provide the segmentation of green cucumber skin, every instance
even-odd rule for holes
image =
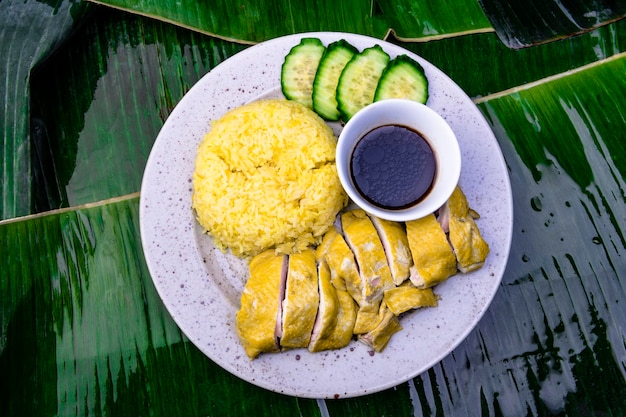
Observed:
[[[390,59],[389,55],[378,45],[374,45],[373,47],[367,48],[353,57],[344,69],[338,82],[337,93],[338,109],[343,120],[347,121],[360,109],[373,102],[376,89],[381,76]]]
[[[423,68],[419,63],[406,55],[399,55],[393,59],[377,44],[360,52],[343,38],[326,46],[318,38],[302,38],[299,44],[293,47],[285,58],[281,70],[281,90],[287,99],[298,102],[315,111],[319,116],[328,121],[347,121],[360,109],[373,102],[391,98],[403,98],[426,104],[429,96],[428,81]]]
[[[428,81],[425,75],[423,67],[418,63],[406,55],[399,55],[388,63],[380,79],[375,93],[374,100],[375,101],[391,98],[403,98],[419,102],[425,104],[428,98]]]
[[[292,100],[311,108],[313,107],[312,98],[313,82],[320,61],[326,49],[320,40],[316,38],[302,38],[300,43],[292,48],[286,57],[281,68],[281,89],[284,95],[287,99]]]
[[[312,95],[313,103],[313,108],[320,116],[329,121],[338,121],[341,115],[337,107],[338,105],[336,97],[337,86],[342,72],[346,65],[359,50],[343,39],[329,44],[320,62],[313,85],[313,91]]]

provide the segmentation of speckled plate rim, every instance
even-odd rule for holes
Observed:
[[[318,32],[285,36],[255,45],[224,61],[195,84],[174,109],[159,133],[147,162],[142,183],[140,201],[140,229],[146,262],[156,289],[169,313],[183,332],[206,356],[231,373],[257,386],[293,396],[312,398],[342,398],[369,394],[403,383],[427,370],[440,361],[465,339],[483,316],[499,287],[506,265],[511,244],[513,221],[513,204],[508,170],[498,143],[485,118],[467,95],[444,73],[422,58],[396,45],[366,36],[345,33]],[[393,57],[405,53],[423,65],[429,81],[430,96],[427,105],[441,114],[451,126],[458,138],[462,156],[461,184],[471,206],[482,215],[477,224],[492,250],[483,268],[470,274],[460,274],[439,285],[435,291],[441,298],[438,307],[414,311],[401,318],[403,330],[395,335],[381,354],[356,341],[343,349],[312,354],[303,349],[263,355],[253,361],[247,358],[238,340],[234,326],[234,319],[247,273],[247,263],[213,247],[211,239],[200,230],[191,208],[192,178],[196,148],[213,121],[230,109],[263,97],[280,97],[280,67],[286,54],[303,37],[316,37],[326,44],[343,38],[360,49],[378,44]],[[333,125],[336,135],[342,127]]]

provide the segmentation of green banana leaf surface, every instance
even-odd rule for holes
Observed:
[[[618,416],[626,414],[626,226],[626,24],[624,7],[618,2],[545,1],[522,13],[513,1],[361,2],[295,4],[291,2],[204,2],[185,0],[175,6],[165,1],[107,2],[108,6],[74,0],[0,1],[1,95],[2,168],[0,220],[0,414],[4,416],[229,416],[252,415],[283,416]],[[506,271],[495,298],[479,324],[455,350],[428,371],[392,389],[360,397],[335,400],[302,399],[274,393],[234,377],[201,353],[182,333],[159,298],[146,265],[139,230],[139,201],[143,171],[156,135],[174,107],[201,76],[251,44],[288,33],[326,30],[354,32],[387,39],[425,58],[447,73],[474,101],[493,129],[509,169],[514,201],[513,241]],[[557,7],[568,19],[553,13]]]
[[[584,0],[550,1],[534,0],[523,2],[492,0],[479,0],[502,41],[511,47],[517,48],[530,46],[556,39],[567,37],[577,33],[582,33],[620,19],[626,15],[626,3],[612,0]]]

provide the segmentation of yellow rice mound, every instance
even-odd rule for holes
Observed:
[[[347,202],[347,197],[340,183],[335,166],[336,139],[332,131],[320,117],[300,103],[279,99],[253,102],[230,111],[214,123],[198,148],[193,177],[192,206],[195,210],[199,222],[214,239],[216,246],[225,251],[229,248],[235,256],[250,257],[273,247],[280,253],[293,253],[319,243],[323,235],[332,225],[338,212]]]

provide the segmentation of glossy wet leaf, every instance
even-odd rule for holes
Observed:
[[[479,33],[423,43],[400,43],[439,66],[472,95],[493,127],[509,167],[515,204],[514,238],[509,265],[494,302],[479,325],[454,352],[425,373],[393,389],[355,399],[318,401],[296,399],[268,392],[226,373],[187,341],[160,302],[143,259],[139,234],[138,193],[145,158],[163,120],[182,95],[204,72],[246,46],[216,40],[151,19],[98,7],[92,19],[79,19],[83,26],[44,63],[36,59],[20,69],[5,65],[11,80],[21,74],[25,81],[6,91],[25,92],[33,106],[31,138],[38,210],[69,205],[70,209],[0,223],[0,250],[5,260],[0,271],[0,415],[146,415],[171,416],[205,415],[402,416],[544,415],[597,416],[626,414],[625,345],[626,328],[625,201],[626,158],[622,132],[626,123],[625,94],[624,21],[617,22],[577,37],[515,52],[502,46],[494,33]],[[23,96],[5,93],[3,131],[30,120]],[[18,182],[25,162],[17,157],[3,169],[3,187],[20,191],[33,185]],[[18,64],[21,39],[42,35],[33,31],[14,31],[9,44],[0,44]],[[60,2],[44,10],[70,13],[69,3]],[[374,14],[387,17],[394,9],[380,6]],[[445,28],[453,22],[437,21],[431,26]],[[40,67],[31,76],[29,64]],[[415,19],[416,31],[424,31]]]
[[[396,36],[405,40],[428,40],[458,36],[460,34],[484,32],[489,32],[493,31],[491,24],[478,3],[474,1],[456,0],[450,0],[434,2],[427,2],[404,0],[397,1],[391,0],[378,0],[373,3],[381,10],[381,18],[388,27],[393,31]]]
[[[495,30],[503,43],[512,48],[526,47],[576,35],[608,24],[626,17],[626,5],[612,0],[571,0],[564,2],[558,0],[534,1],[529,4],[506,0],[482,0],[478,2],[463,0],[449,0],[437,3],[381,0],[370,2],[355,0],[351,2],[305,4],[295,8],[288,2],[274,1],[269,9],[264,9],[263,2],[248,1],[237,4],[237,13],[233,13],[233,5],[229,3],[217,3],[210,6],[190,0],[176,5],[154,0],[144,0],[140,2],[125,0],[96,0],[99,3],[164,20],[217,36],[248,42],[257,42],[289,33],[322,30],[352,32],[381,37],[389,30],[393,30],[398,37],[405,40],[456,36],[462,33],[475,33]],[[351,15],[357,19],[346,20],[342,17]],[[269,29],[254,28],[255,24]],[[356,26],[354,22],[366,22]]]
[[[234,3],[226,0],[209,2],[189,0],[182,0],[176,3],[153,0],[130,1],[126,0],[99,0],[98,3],[122,9],[133,13],[137,13],[226,39],[249,43],[258,42],[291,33],[313,31],[342,31],[366,34],[383,37],[386,30],[370,1],[358,0],[339,2],[332,0],[313,1],[309,0],[298,3],[282,0],[273,1],[269,3],[263,0],[247,0]]]
[[[105,9],[100,12],[97,19],[89,21],[79,35],[71,39],[57,55],[33,73],[31,86],[32,102],[31,113],[34,181],[35,211],[78,205],[139,191],[144,167],[151,148],[163,123],[176,104],[195,82],[221,61],[246,47],[204,36],[163,23]]]
[[[511,170],[515,208],[515,225],[512,251],[503,285],[487,317],[478,327],[487,362],[494,363],[506,361],[510,380],[515,381],[520,400],[507,405],[514,407],[512,415],[523,411],[533,400],[533,413],[542,414],[557,411],[586,414],[583,410],[610,410],[621,415],[626,409],[624,371],[623,367],[626,351],[623,342],[626,313],[624,283],[626,264],[623,259],[626,242],[622,227],[626,212],[624,189],[626,185],[626,149],[614,127],[625,125],[626,106],[620,98],[626,91],[626,58],[624,54],[576,73],[505,95],[485,100],[479,104],[499,139]],[[488,400],[495,400],[500,389],[494,384]],[[507,317],[516,317],[514,326]]]
[[[626,352],[623,342],[626,326],[625,286],[626,266],[622,256],[626,245],[619,220],[626,217],[624,198],[626,149],[611,127],[624,125],[626,107],[620,98],[626,86],[623,76],[626,56],[621,56],[577,73],[504,95],[488,97],[478,103],[493,127],[510,169],[515,205],[514,237],[510,260],[501,286],[484,318],[464,342],[439,364],[413,380],[410,390],[411,398],[418,399],[416,415],[564,415],[583,416],[620,415],[626,412],[624,368]],[[580,171],[571,165],[580,162]]]
[[[46,57],[64,40],[85,14],[87,10],[85,4],[77,1],[67,1],[5,0],[0,3],[0,55],[2,59],[0,66],[1,87],[0,92],[0,134],[2,138],[0,153],[3,168],[0,184],[0,220],[30,213],[32,209],[30,152],[29,127],[29,80],[30,72],[35,65]]]
[[[495,33],[476,34],[422,43],[391,41],[416,53],[433,63],[448,75],[472,97],[485,96],[513,88],[562,73],[612,56],[619,53],[626,51],[626,18],[614,23],[580,35],[533,47],[517,50],[510,49],[501,42]]]
[[[510,119],[525,120],[506,130],[506,135],[513,143],[516,151],[536,182],[541,181],[546,166],[553,166],[568,176],[580,190],[588,192],[597,187],[604,188],[610,184],[611,188],[618,189],[622,187],[626,178],[626,149],[620,136],[616,135],[615,128],[626,120],[626,110],[622,98],[626,91],[624,76],[626,72],[626,54],[620,54],[600,63],[593,64],[582,70],[570,75],[560,77],[551,82],[513,92],[481,104],[495,128],[500,130],[510,124]],[[615,197],[618,203],[623,203],[623,198]],[[594,206],[607,206],[599,201]]]
[[[384,0],[376,1],[354,0],[337,2],[333,0],[294,2],[283,0],[264,1],[258,0],[248,0],[235,3],[224,1],[208,3],[189,0],[173,3],[156,0],[97,0],[98,3],[145,15],[223,38],[245,42],[258,42],[288,34],[315,31],[332,31],[358,33],[383,38],[391,28],[402,38],[423,38],[447,36],[455,33],[492,30],[491,25],[478,4],[471,0],[448,0],[435,3],[417,2],[407,0],[393,1]]]
[[[626,3],[612,0],[535,0],[523,2],[507,0],[479,0],[502,41],[510,47],[515,48],[525,47],[550,41],[584,32],[607,24],[626,16]]]
[[[10,253],[0,273],[0,321],[2,337],[0,347],[0,411],[3,416],[48,415],[163,415],[240,415],[252,412],[264,415],[291,416],[297,410],[308,415],[319,414],[315,401],[291,398],[253,387],[229,374],[208,359],[184,337],[163,306],[152,283],[143,256],[139,230],[138,196],[129,197],[87,209],[69,210],[7,223],[0,225],[0,243],[3,253]]]

